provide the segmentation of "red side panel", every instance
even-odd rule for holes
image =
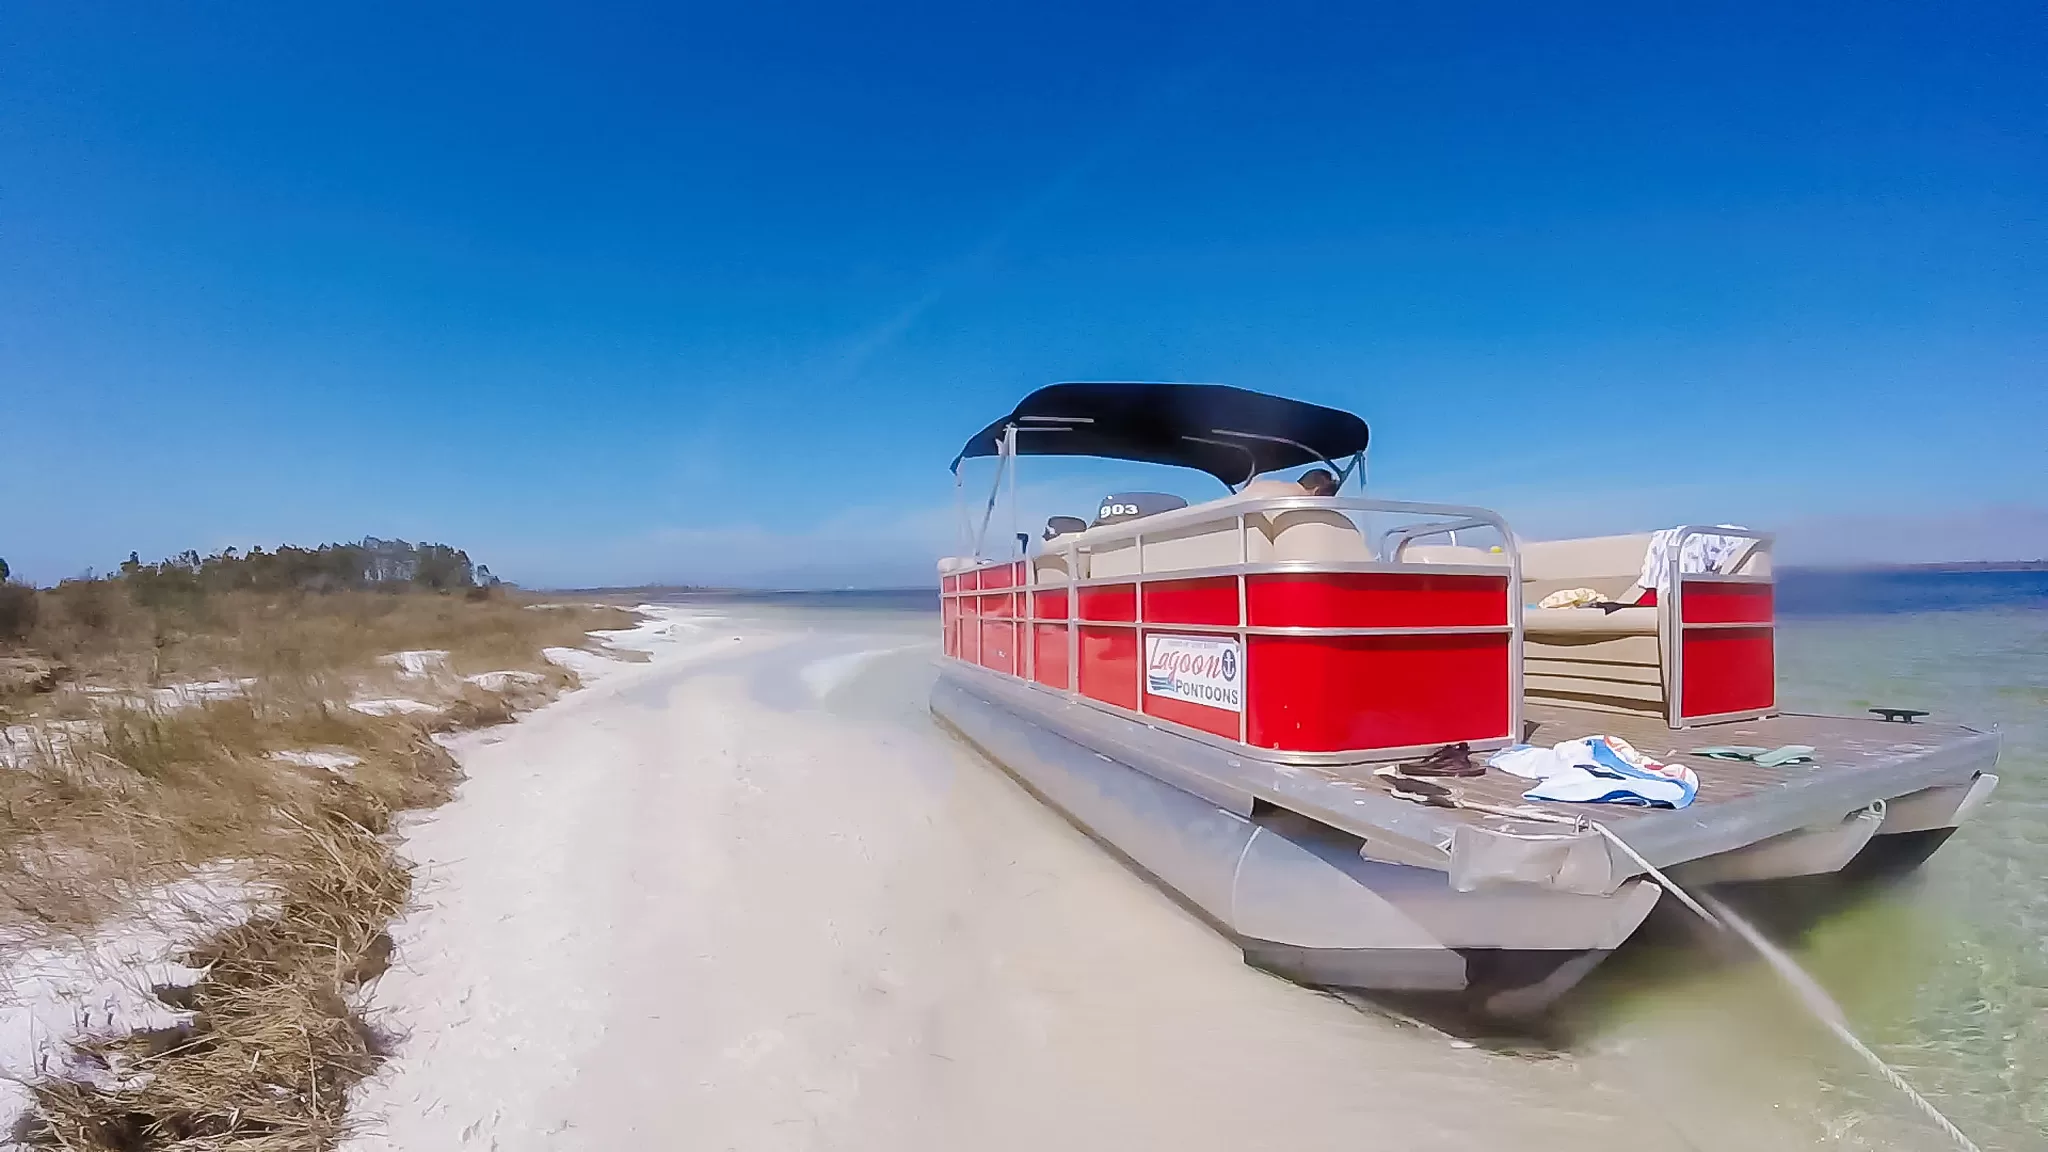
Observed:
[[[1145,696],[1144,710],[1147,714],[1234,740],[1238,737],[1239,718],[1238,713],[1177,699],[1152,695],[1148,692]]]
[[[1065,587],[1031,592],[1034,608],[1034,613],[1038,618],[1048,620],[1064,620],[1068,618],[1068,605],[1069,591]]]
[[[948,597],[942,599],[941,605],[943,648],[944,653],[949,656],[957,656],[959,652],[959,607],[957,599]]]
[[[1021,666],[1018,650],[1016,626],[1013,622],[1015,594],[979,595],[980,639],[977,661],[985,667],[1015,675]]]
[[[1682,641],[1681,716],[1701,716],[1767,710],[1775,707],[1774,629],[1767,627],[1696,629],[1685,631]],[[1692,589],[1688,587],[1683,598],[1687,614],[1691,615]]]
[[[1143,589],[1145,622],[1236,626],[1238,613],[1236,579],[1231,577],[1189,580],[1148,581]]]
[[[1068,627],[1063,624],[1041,624],[1034,625],[1035,646],[1033,657],[1033,678],[1039,683],[1061,690],[1069,688],[1068,657]]]
[[[1135,621],[1135,585],[1108,585],[1078,589],[1079,619],[1102,621]]]
[[[942,576],[941,587],[942,593],[952,593],[958,590],[959,582],[958,575],[950,575]]]
[[[1509,736],[1510,636],[1503,634],[1340,637],[1253,636],[1249,640],[1246,676],[1249,742],[1256,747],[1307,752],[1436,745]]]
[[[1129,628],[1102,628],[1082,626],[1079,639],[1080,654],[1079,685],[1081,693],[1098,700],[1135,710],[1138,705],[1139,658],[1136,630]]]
[[[979,627],[978,612],[978,598],[971,594],[959,596],[951,602],[955,605],[956,645],[954,655],[970,663],[978,662]],[[962,575],[963,586],[969,582],[967,576]]]
[[[1682,663],[1680,715],[1690,717],[1769,710],[1775,707],[1774,584],[1687,579],[1680,600],[1684,624],[1754,624],[1758,627],[1684,629],[1681,644]]]
[[[1686,580],[1680,600],[1685,623],[1743,623],[1770,624],[1774,618],[1774,585],[1767,583],[1733,583],[1717,581]]]
[[[1010,621],[983,621],[980,626],[981,644],[978,663],[989,669],[1013,675],[1017,674],[1020,662],[1018,658],[1017,625]]]
[[[980,580],[979,587],[984,590],[1010,588],[1014,582],[1014,568],[1008,565],[980,569]]]
[[[1507,576],[1388,573],[1286,573],[1249,576],[1247,580],[1247,610],[1252,626],[1379,628],[1507,625],[1508,621]]]

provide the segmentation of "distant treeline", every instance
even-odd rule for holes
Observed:
[[[390,590],[411,587],[435,591],[463,590],[498,583],[486,566],[475,565],[465,551],[447,545],[365,537],[358,542],[325,544],[313,549],[286,545],[269,552],[257,546],[244,553],[232,548],[207,556],[190,550],[156,563],[144,563],[134,552],[110,578],[124,582],[139,602],[148,603],[209,593],[237,591],[322,593],[339,591]]]
[[[466,552],[448,545],[366,537],[359,541],[308,548],[286,545],[269,552],[259,547],[244,552],[231,548],[205,556],[193,550],[147,564],[135,552],[112,573],[65,580],[45,590],[7,582],[7,565],[0,559],[0,644],[30,638],[40,622],[45,632],[61,627],[88,634],[113,629],[124,612],[139,612],[160,620],[188,620],[206,616],[211,597],[238,592],[265,594],[323,594],[352,591],[465,593],[473,598],[488,597],[501,582],[485,566],[474,564]]]

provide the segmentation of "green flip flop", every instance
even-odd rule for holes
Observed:
[[[1751,746],[1716,746],[1694,749],[1691,755],[1720,760],[1751,762],[1768,767],[1774,767],[1813,762],[1815,750],[1812,746],[1786,745],[1773,749]]]
[[[1713,759],[1733,761],[1754,761],[1771,750],[1755,746],[1712,746],[1692,750],[1691,755],[1707,757]]]

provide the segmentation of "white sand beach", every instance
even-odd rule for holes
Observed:
[[[896,614],[742,612],[720,619],[678,609],[645,664],[619,665],[589,686],[515,724],[462,736],[452,745],[469,776],[456,801],[410,825],[408,852],[423,868],[417,909],[398,926],[396,966],[373,988],[373,1019],[397,1034],[394,1059],[358,1092],[359,1150],[730,1149],[1625,1149],[1642,1152],[1694,1147],[1618,1062],[1495,1053],[1248,969],[1236,949],[932,722],[923,703],[933,673],[928,624]]]

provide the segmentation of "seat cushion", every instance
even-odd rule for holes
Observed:
[[[1653,607],[1630,607],[1609,612],[1588,608],[1524,609],[1524,631],[1532,635],[1607,636],[1657,635],[1659,630],[1658,610]]]
[[[1650,533],[1545,541],[1522,541],[1520,546],[1524,602],[1535,603],[1556,592],[1584,586],[1613,599],[1630,603],[1650,540]]]
[[[1402,563],[1508,567],[1509,559],[1505,553],[1464,545],[1425,545],[1412,543],[1401,547],[1395,558]]]
[[[1253,514],[1246,517],[1249,542],[1253,561],[1309,561],[1342,562],[1367,561],[1374,558],[1356,525],[1349,517],[1335,510],[1309,508],[1288,510],[1268,515]]]

